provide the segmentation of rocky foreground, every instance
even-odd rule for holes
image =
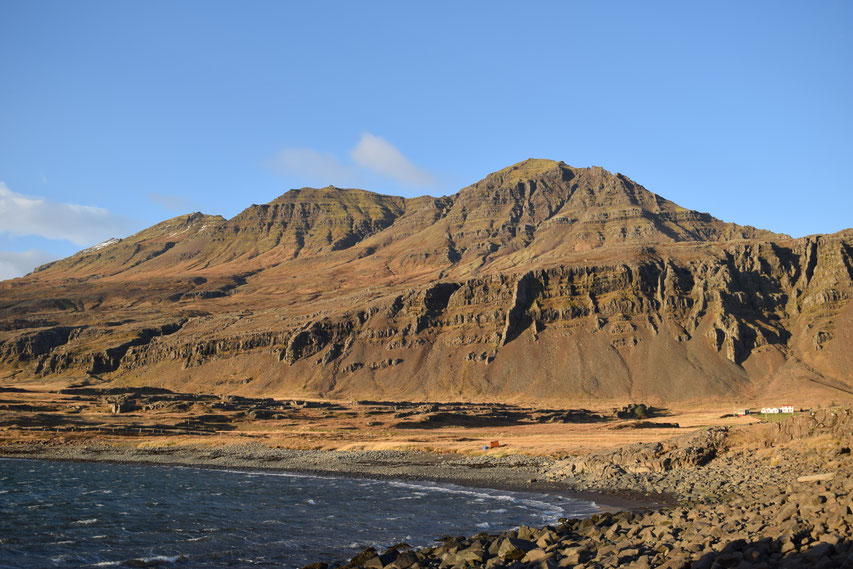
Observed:
[[[445,537],[434,547],[415,550],[399,544],[382,553],[367,548],[346,566],[376,569],[417,569],[425,567],[597,568],[620,567],[637,569],[655,567],[676,569],[800,567],[853,568],[853,462],[850,445],[853,434],[853,410],[831,409],[795,417],[785,422],[734,430],[715,429],[657,444],[637,445],[560,462],[544,467],[543,476],[583,488],[619,487],[637,492],[670,493],[677,502],[676,506],[646,511],[607,513],[583,519],[560,520],[556,525],[539,528],[525,527],[495,535],[481,533],[469,538]],[[324,569],[325,564],[316,564],[308,567]]]

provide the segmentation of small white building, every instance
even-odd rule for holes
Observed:
[[[784,405],[779,408],[781,413],[794,413],[794,406],[786,405]]]
[[[776,414],[780,413],[780,409],[775,407],[765,407],[761,409],[761,413],[764,414]]]

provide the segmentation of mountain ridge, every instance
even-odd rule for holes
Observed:
[[[167,220],[122,240],[137,244],[147,238],[160,239],[162,231],[170,231],[168,236],[213,227],[212,232],[231,234],[252,241],[252,247],[231,247],[212,260],[219,263],[250,253],[257,255],[282,245],[287,254],[298,256],[308,244],[307,253],[314,254],[349,248],[390,227],[402,217],[427,216],[426,221],[414,222],[416,232],[424,232],[437,223],[454,224],[445,231],[450,242],[445,253],[452,259],[457,239],[468,240],[465,250],[483,246],[483,239],[516,241],[526,246],[524,233],[542,229],[546,231],[553,225],[607,225],[608,221],[636,218],[640,223],[633,227],[636,236],[623,235],[622,239],[640,238],[654,241],[689,241],[765,237],[782,238],[786,236],[751,227],[721,222],[709,214],[683,208],[647,190],[621,174],[612,174],[599,167],[573,168],[562,162],[539,159],[529,159],[498,171],[450,196],[406,198],[381,194],[359,189],[345,189],[333,187],[292,189],[265,204],[253,204],[230,219],[195,212]],[[593,249],[608,244],[606,236],[577,231],[572,237],[575,249]],[[211,254],[210,247],[199,246],[192,256]],[[212,241],[224,241],[223,235],[212,235]],[[41,272],[56,265],[50,263],[37,269]],[[586,191],[575,194],[576,187],[583,187]],[[425,235],[434,242],[435,235]],[[492,242],[487,247],[502,246]],[[435,250],[444,248],[439,242]]]
[[[622,175],[548,160],[529,159],[493,173],[450,196],[405,198],[331,186],[290,190],[266,204],[252,205],[230,219],[196,213],[170,219],[118,242],[55,262],[24,278],[0,283],[0,377],[44,376],[257,395],[372,398],[555,401],[689,400],[704,397],[745,398],[787,393],[842,398],[853,394],[847,325],[853,317],[853,231],[797,239],[748,226],[740,226],[676,205]]]

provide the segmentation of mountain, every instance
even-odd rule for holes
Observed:
[[[294,189],[267,204],[253,205],[231,219],[194,213],[168,220],[123,240],[112,240],[39,268],[29,276],[0,283],[0,378],[42,377],[247,395],[418,400],[497,400],[557,404],[642,400],[650,402],[725,400],[734,402],[840,400],[853,397],[853,304],[853,231],[798,239],[728,222],[676,205],[623,176],[598,168],[574,168],[558,161],[530,159],[492,174],[452,196],[405,198],[335,187]]]

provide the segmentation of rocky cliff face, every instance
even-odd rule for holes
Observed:
[[[712,397],[738,401],[844,399],[853,395],[851,336],[853,280],[853,232],[797,239],[727,223],[677,206],[618,174],[543,160],[529,160],[500,171],[450,197],[407,199],[333,188],[294,190],[266,205],[252,206],[231,220],[197,214],[175,218],[126,239],[96,247],[42,268],[28,277],[0,283],[0,361],[7,376],[91,376],[120,383],[245,394],[404,399],[466,399],[572,403],[608,400],[686,401]]]

